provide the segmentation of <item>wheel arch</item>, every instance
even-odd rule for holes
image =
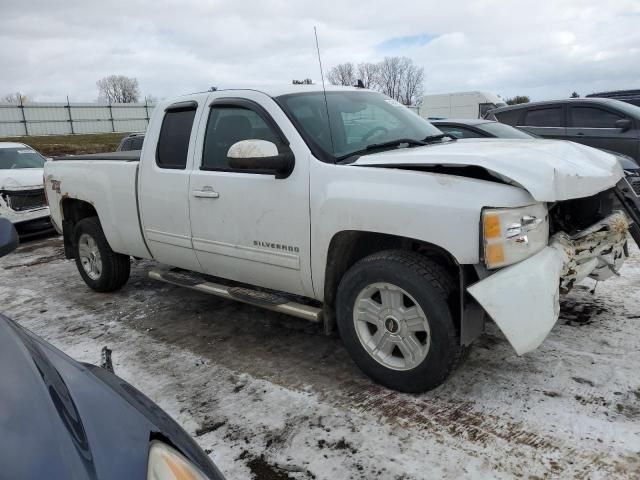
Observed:
[[[343,276],[356,262],[376,252],[392,249],[399,249],[413,251],[430,258],[440,264],[450,274],[455,285],[459,285],[469,275],[467,267],[459,264],[453,255],[445,249],[432,243],[407,237],[374,232],[353,230],[347,230],[336,233],[332,238],[329,244],[324,279],[324,310],[323,315],[326,333],[335,330],[335,306],[338,286]],[[459,329],[461,324],[461,290],[458,286],[450,297],[451,309]]]
[[[73,246],[73,233],[75,226],[81,219],[92,217],[98,217],[97,211],[92,203],[90,202],[74,198],[63,198],[61,202],[63,236],[64,242],[64,249],[66,258],[71,259],[75,257]]]

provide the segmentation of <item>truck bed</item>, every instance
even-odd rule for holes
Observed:
[[[79,160],[90,161],[95,160],[118,161],[136,162],[140,160],[141,150],[133,150],[129,151],[110,152],[91,154],[69,155],[54,157],[52,161],[62,161]]]
[[[128,151],[58,157],[45,165],[45,182],[52,218],[64,219],[63,210],[63,203],[76,201],[85,202],[89,208],[95,209],[106,237],[111,247],[115,252],[143,258],[151,257],[144,240],[138,215],[137,186],[137,179],[140,155],[140,151]],[[51,187],[56,182],[56,188]]]

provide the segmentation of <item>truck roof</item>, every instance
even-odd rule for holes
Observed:
[[[277,97],[283,95],[307,92],[322,92],[323,90],[322,83],[318,84],[305,85],[283,84],[269,85],[249,87],[227,88],[219,88],[215,91],[257,91],[265,94],[271,97]],[[354,87],[346,86],[326,85],[326,91],[372,91],[372,90]]]

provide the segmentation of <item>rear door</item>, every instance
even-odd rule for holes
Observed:
[[[192,245],[189,212],[189,188],[190,172],[192,167],[198,121],[205,108],[207,94],[202,94],[183,101],[167,106],[162,115],[154,116],[148,130],[148,136],[143,145],[138,188],[139,207],[142,226],[149,249],[157,261],[195,271],[201,271]]]
[[[542,137],[547,138],[566,139],[566,118],[564,104],[557,105],[548,105],[528,108],[520,118],[518,127],[524,130]]]
[[[301,295],[312,296],[310,265],[309,172],[310,152],[284,113],[271,98],[261,92],[243,91],[240,97],[233,96],[233,92],[218,92],[211,94],[200,128],[196,150],[196,158],[190,181],[189,195],[192,237],[197,257],[205,272],[215,276]],[[235,170],[229,166],[227,155],[230,146],[239,141],[249,139],[265,140],[275,143],[279,149],[290,149],[295,157],[295,167],[287,178],[276,178],[275,174],[257,171]]]
[[[636,158],[638,151],[638,131],[634,125],[634,120],[615,110],[591,104],[578,104],[569,106],[569,125],[567,129],[568,139],[580,143],[593,147],[618,152]],[[632,127],[626,131],[616,127],[614,122],[627,118],[632,122]]]

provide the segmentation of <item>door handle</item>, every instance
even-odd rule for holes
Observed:
[[[194,197],[203,198],[219,198],[219,193],[214,191],[213,191],[212,187],[203,187],[203,189],[201,190],[194,190],[192,193]]]
[[[586,134],[583,132],[579,132],[575,135],[579,136],[583,136]]]

